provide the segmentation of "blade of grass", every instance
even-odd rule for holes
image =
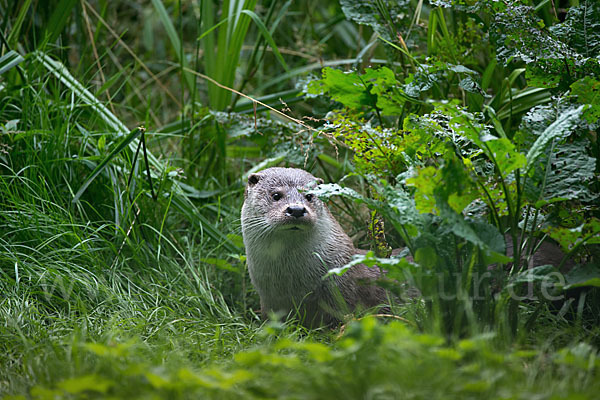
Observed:
[[[20,54],[13,50],[11,50],[0,58],[0,75],[11,69],[23,61],[24,59]]]
[[[153,5],[158,14],[159,18],[165,29],[170,42],[174,49],[179,62],[181,63],[184,69],[188,67],[188,65],[179,37],[170,17],[161,0],[152,0]],[[194,84],[192,76],[184,70],[183,75],[184,80],[190,92],[194,90]]]
[[[241,12],[251,17],[254,22],[259,29],[260,32],[269,45],[272,49],[276,57],[286,72],[289,70],[289,69],[286,63],[278,49],[277,45],[275,43],[271,34],[262,21],[254,12],[247,10],[242,10]]]
[[[36,51],[35,56],[48,70],[66,86],[70,89],[82,100],[92,108],[114,132],[119,136],[125,135],[129,130],[124,124],[90,92],[70,74],[63,64],[54,60],[46,54]]]
[[[46,42],[53,43],[55,42],[62,31],[73,8],[77,2],[77,0],[61,0],[56,6],[55,10],[47,24],[45,34],[44,40],[41,41],[38,46],[38,49],[45,45]]]
[[[7,41],[10,47],[13,48],[15,47],[19,39],[23,22],[33,0],[26,0],[21,7],[17,16],[15,20],[11,31],[7,39]]]
[[[134,140],[143,132],[143,128],[137,127],[121,140],[119,144],[101,161],[84,182],[73,198],[72,202],[76,203],[87,188],[93,181],[108,165],[117,155],[130,145],[130,143]]]
[[[129,131],[126,126],[72,76],[60,62],[54,60],[45,54],[38,51],[35,54],[36,58],[56,77],[79,97],[83,101],[91,107],[112,130],[114,135],[121,136],[127,135]],[[173,200],[173,204],[182,212],[186,215],[187,219],[207,233],[215,242],[220,243],[229,251],[235,253],[239,253],[240,249],[231,242],[224,233],[215,228],[210,220],[203,215],[195,206],[187,196],[176,180],[171,178],[173,185],[172,189],[175,193]],[[150,164],[161,174],[166,170],[166,166],[151,153],[147,153]],[[134,152],[139,144],[139,139],[133,138],[128,144]]]

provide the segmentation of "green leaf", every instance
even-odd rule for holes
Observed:
[[[568,9],[564,22],[551,27],[550,31],[562,41],[566,43],[573,49],[585,57],[595,57],[600,55],[600,3],[595,0],[582,0],[579,5]]]
[[[50,19],[46,25],[46,34],[45,38],[48,42],[53,43],[55,42],[62,31],[70,14],[72,9],[78,2],[77,0],[60,0],[60,2],[54,6],[54,11]],[[40,41],[38,48],[44,44],[44,41]]]
[[[421,266],[428,269],[433,269],[438,261],[438,257],[435,251],[432,247],[426,246],[427,247],[422,247],[416,250],[415,255],[415,261]]]
[[[555,267],[551,265],[542,265],[525,270],[512,276],[505,288],[508,288],[520,285],[525,283],[540,282],[550,284],[559,283],[561,275]]]
[[[507,63],[511,60],[517,58],[528,64],[526,77],[530,86],[566,89],[576,78],[588,75],[598,75],[600,71],[600,61],[597,57],[600,50],[599,30],[600,8],[596,0],[584,0],[579,7],[571,7],[565,21],[548,29],[540,23],[534,8],[522,5],[511,5],[503,12],[496,14],[490,33],[491,42],[496,46],[497,58]]]
[[[144,373],[144,376],[152,386],[153,387],[157,389],[168,388],[172,386],[172,383],[167,379],[157,374],[148,371]]]
[[[324,68],[322,80],[313,82],[309,86],[309,93],[316,94],[328,93],[333,99],[352,109],[359,110],[364,106],[374,106],[377,100],[376,96],[370,93],[366,85],[357,72],[345,72],[329,68]]]
[[[528,173],[532,169],[539,158],[542,155],[549,143],[555,139],[562,138],[569,135],[579,122],[583,110],[583,106],[578,107],[567,111],[563,113],[549,126],[544,131],[534,143],[526,156],[527,162],[526,170]]]
[[[429,166],[419,170],[417,175],[406,180],[407,185],[415,187],[417,189],[414,197],[417,210],[422,213],[428,213],[437,214],[436,202],[435,200],[434,191],[441,181],[441,174],[435,167]]]
[[[95,374],[90,374],[88,375],[67,379],[58,383],[57,386],[69,393],[74,394],[79,394],[87,391],[98,392],[104,394],[113,386],[115,385],[115,382],[107,379]]]
[[[392,223],[396,226],[401,225],[406,229],[411,236],[417,236],[416,227],[422,225],[422,218],[417,209],[413,198],[403,187],[399,185],[395,187],[388,185],[382,190],[378,188],[378,192],[384,201],[379,203],[379,208],[386,218],[389,218]]]
[[[25,59],[18,53],[16,51],[10,50],[4,55],[0,59],[0,75],[13,68]]]
[[[323,76],[321,80],[310,82],[307,89],[308,94],[328,94],[333,99],[351,109],[360,111],[365,107],[372,109],[378,107],[383,115],[402,115],[404,103],[408,98],[400,88],[393,71],[385,67],[376,69],[366,68],[365,73],[361,74],[354,72],[344,72],[330,68],[323,68]]]
[[[584,104],[588,105],[584,109],[583,118],[590,123],[594,123],[600,119],[600,82],[590,76],[587,76],[575,82],[571,86],[571,94],[575,96],[579,104]]]
[[[353,266],[363,264],[370,268],[375,267],[379,267],[388,270],[400,270],[404,268],[408,268],[412,265],[404,258],[382,258],[376,257],[373,251],[368,251],[365,255],[357,254],[353,255],[352,260],[347,264],[339,268],[334,268],[329,270],[326,276],[337,275],[342,275]]]
[[[516,169],[524,167],[527,162],[525,155],[518,152],[512,142],[506,138],[496,139],[485,142],[489,149],[503,177],[505,177]]]
[[[548,233],[552,239],[556,240],[565,251],[569,251],[575,246],[585,243],[594,244],[600,244],[600,220],[596,218],[591,218],[587,221],[576,228],[553,227],[543,228],[544,232]]]
[[[316,195],[320,198],[324,200],[328,200],[333,196],[341,196],[355,200],[365,201],[364,197],[351,188],[343,187],[337,184],[320,184],[315,188],[310,190],[310,193]]]
[[[464,239],[473,244],[484,251],[485,255],[490,262],[509,262],[511,259],[503,254],[504,245],[504,241],[500,234],[495,227],[482,221],[470,221],[466,219],[460,214],[456,213],[450,206],[438,200],[437,204],[440,210],[440,215],[443,219],[445,224],[455,235]],[[485,225],[485,230],[481,230],[483,225]]]
[[[85,349],[92,352],[97,355],[103,357],[122,357],[128,355],[129,351],[133,344],[133,342],[127,342],[125,343],[112,343],[108,345],[100,343],[85,343],[84,346]]]
[[[273,51],[277,59],[286,72],[289,70],[289,69],[268,29],[266,27],[260,18],[253,12],[249,10],[241,10],[241,13],[245,14],[251,17],[254,22],[258,28],[260,32],[263,37],[267,42]]]
[[[357,23],[370,26],[373,30],[386,39],[393,42],[396,40],[394,23],[403,22],[407,27],[410,22],[410,13],[406,12],[410,2],[407,0],[397,0],[393,1],[385,0],[380,2],[375,0],[340,0],[340,4],[347,19],[350,19]]]
[[[329,346],[322,343],[317,343],[305,341],[303,342],[292,342],[292,348],[304,351],[308,354],[309,358],[318,362],[326,362],[331,360],[335,357],[332,354],[332,348]]]
[[[596,159],[587,155],[585,142],[580,141],[572,143],[562,143],[556,146],[541,156],[532,171],[525,187],[525,192],[529,200],[535,203],[536,207],[540,207],[546,204],[560,201],[576,199],[583,201],[591,201],[598,197],[589,187],[595,180]]]
[[[32,0],[25,0],[20,6],[19,12],[16,19],[12,20],[12,26],[7,41],[9,47],[16,47],[21,34],[21,29],[24,21],[27,15],[32,2]],[[18,6],[18,3],[14,4]],[[8,17],[6,20],[9,21]]]
[[[596,265],[587,264],[589,265],[578,266],[565,275],[565,279],[566,283],[563,289],[569,289],[579,287],[600,287],[600,268]]]
[[[574,367],[583,371],[592,371],[600,365],[598,351],[595,347],[585,342],[581,342],[567,348],[563,348],[553,356],[553,361],[558,364],[567,365],[571,370]]]
[[[182,73],[189,92],[194,90],[194,78],[190,72],[185,70],[185,68],[189,68],[178,34],[172,22],[170,17],[161,0],[151,0],[154,7],[165,30],[179,61],[184,69]]]

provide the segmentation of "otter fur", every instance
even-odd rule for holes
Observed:
[[[341,276],[336,275],[324,278],[329,270],[341,267],[348,263],[354,254],[365,252],[354,248],[352,241],[329,211],[328,207],[319,198],[305,191],[323,182],[304,170],[292,168],[270,168],[249,175],[241,217],[243,238],[245,245],[250,278],[260,297],[263,317],[272,312],[298,317],[302,324],[310,327],[338,323],[343,315],[359,306],[369,308],[386,302],[385,290],[371,283],[379,278],[380,272],[377,268],[369,268],[363,265],[356,265]]]

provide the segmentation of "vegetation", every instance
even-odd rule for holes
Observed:
[[[600,161],[600,5],[594,0],[434,0],[180,1],[0,0],[0,241],[0,397],[11,399],[117,398],[556,398],[594,399],[600,390],[600,213],[598,208]],[[397,298],[390,315],[355,315],[337,329],[306,330],[292,321],[260,321],[258,299],[247,276],[238,220],[246,174],[273,164],[303,167],[330,182],[316,189],[360,247],[374,250],[354,261],[385,267],[390,279],[380,282]],[[554,244],[562,249],[561,256],[532,268],[538,254]],[[405,248],[399,257],[389,257],[393,248]]]

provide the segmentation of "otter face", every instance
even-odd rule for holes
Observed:
[[[265,232],[291,233],[310,230],[316,223],[320,214],[325,206],[317,197],[304,191],[324,182],[305,171],[292,168],[270,168],[249,176],[245,192],[245,201],[242,210],[242,219],[244,228],[254,226]]]

